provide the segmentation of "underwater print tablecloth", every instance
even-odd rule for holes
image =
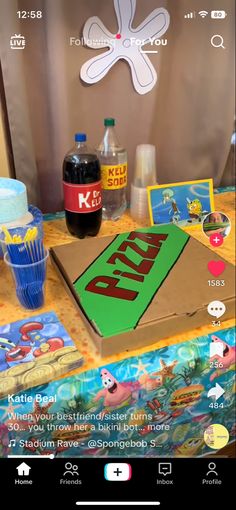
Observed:
[[[34,388],[0,401],[0,457],[10,454],[52,454],[59,457],[70,456],[131,457],[146,456],[152,457],[199,456],[214,452],[203,442],[204,431],[212,424],[222,424],[228,429],[231,442],[235,435],[235,408],[234,404],[235,388],[235,328],[229,328],[182,343],[163,348]],[[219,384],[224,393],[217,399],[207,394]]]

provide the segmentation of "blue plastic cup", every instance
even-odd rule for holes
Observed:
[[[40,308],[44,305],[45,297],[45,282],[46,278],[47,262],[49,255],[48,249],[46,251],[45,257],[41,260],[37,262],[31,264],[23,265],[13,264],[10,262],[8,253],[5,253],[4,258],[5,263],[10,267],[14,279],[16,290],[16,294],[19,301],[22,306],[26,309],[35,310]]]

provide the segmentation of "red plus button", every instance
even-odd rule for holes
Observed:
[[[212,234],[209,239],[212,246],[215,247],[219,247],[223,244],[224,240],[223,236],[220,234]]]

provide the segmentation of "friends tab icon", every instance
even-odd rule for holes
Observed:
[[[65,472],[63,473],[63,477],[67,476],[69,475],[73,477],[74,476],[79,476],[78,470],[78,466],[77,465],[73,465],[71,462],[67,462],[65,465]]]

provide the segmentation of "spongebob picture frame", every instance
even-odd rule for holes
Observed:
[[[201,227],[203,219],[208,213],[214,211],[213,179],[205,179],[203,180],[187,181],[147,187],[150,220],[152,225],[173,223],[180,227],[186,228],[199,226]]]

